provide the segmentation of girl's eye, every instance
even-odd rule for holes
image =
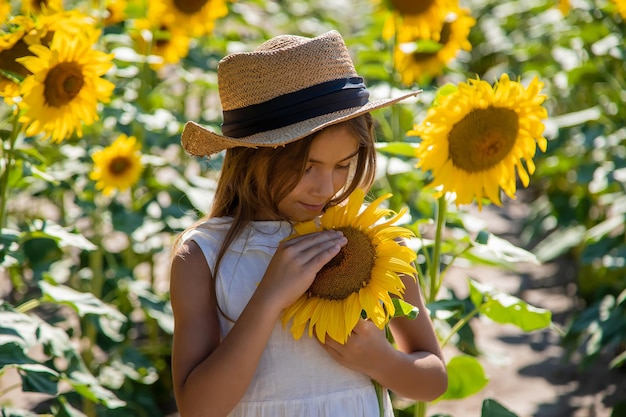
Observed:
[[[344,170],[348,170],[350,168],[350,164],[346,164],[348,165],[337,165],[337,169]]]
[[[308,166],[308,168],[307,166],[304,172],[305,172],[305,174],[311,173],[309,172],[312,170],[312,166]]]

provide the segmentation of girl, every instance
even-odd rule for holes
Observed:
[[[376,157],[371,110],[392,104],[415,93],[393,99],[369,101],[367,91],[355,70],[342,37],[334,31],[312,39],[289,35],[272,38],[252,52],[229,55],[221,61],[218,70],[218,82],[224,117],[221,136],[189,121],[181,137],[186,151],[202,157],[227,149],[211,213],[182,234],[175,245],[171,271],[171,299],[175,322],[172,363],[175,395],[181,417],[207,416],[276,417],[306,416],[373,417],[381,415],[372,379],[401,396],[429,402],[444,393],[448,383],[442,354],[415,280],[405,276],[405,300],[422,311],[415,320],[396,318],[389,325],[397,346],[390,345],[383,332],[368,320],[361,320],[344,345],[327,338],[325,344],[305,336],[297,340],[280,324],[281,312],[308,290],[318,272],[348,241],[339,231],[325,231],[283,240],[292,234],[292,224],[317,218],[326,208],[343,202],[357,187],[367,190],[374,179]],[[384,393],[384,416],[394,416],[388,393]]]

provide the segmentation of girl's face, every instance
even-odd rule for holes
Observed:
[[[296,186],[278,205],[280,212],[291,220],[298,222],[307,221],[319,216],[327,203],[347,182],[351,167],[356,160],[358,152],[358,140],[346,127],[336,126],[325,129],[312,140],[304,175]]]

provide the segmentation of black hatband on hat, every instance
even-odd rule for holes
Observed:
[[[235,138],[245,137],[258,133],[280,128],[325,114],[365,105],[368,101],[369,95],[361,77],[351,77],[330,81],[319,84],[274,98],[265,102],[237,109],[223,111],[223,118],[222,131],[224,135]]]

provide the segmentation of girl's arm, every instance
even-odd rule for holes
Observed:
[[[389,326],[397,346],[397,350],[385,339],[384,332],[378,329],[372,322],[365,320],[360,321],[344,346],[328,338],[325,345],[326,349],[338,362],[352,369],[362,372],[399,395],[416,400],[431,401],[442,395],[447,388],[447,373],[443,356],[432,324],[423,301],[419,286],[412,277],[404,276],[403,281],[406,287],[404,300],[419,308],[417,319],[411,320],[402,317],[393,319]]]
[[[337,254],[347,240],[338,232],[322,232],[293,239],[280,245],[258,287],[232,329],[220,343],[219,328],[215,296],[211,286],[211,272],[199,246],[193,241],[184,244],[172,262],[170,282],[171,301],[175,320],[172,361],[174,391],[179,412],[182,417],[207,416],[226,416],[242,398],[252,378],[269,337],[283,309],[297,299],[310,285],[319,269]]]

